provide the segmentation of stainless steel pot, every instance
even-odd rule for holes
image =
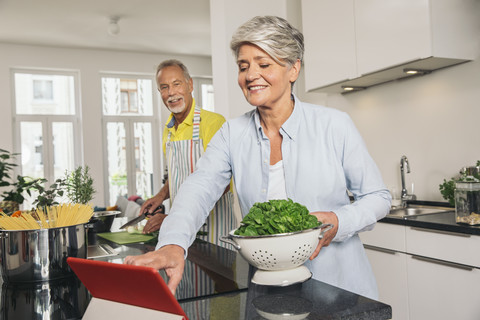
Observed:
[[[87,230],[83,224],[73,226],[34,230],[24,230],[0,231],[0,253],[2,277],[5,282],[29,282],[44,281],[63,278],[73,275],[73,273],[66,261],[66,257],[72,257],[87,258]]]
[[[104,232],[109,232],[112,225],[114,219],[117,215],[121,214],[121,211],[99,211],[95,212],[86,226],[91,231],[99,233]]]
[[[46,282],[18,283],[3,283],[1,290],[1,298],[0,319],[5,320],[32,319],[45,319],[52,320],[75,319],[82,319],[82,318],[90,300],[90,296],[88,291],[76,277],[70,277]]]

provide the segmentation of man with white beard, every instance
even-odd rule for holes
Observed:
[[[142,205],[140,213],[148,212],[153,213],[168,197],[173,202],[178,190],[185,179],[194,171],[196,163],[207,147],[208,143],[225,121],[222,115],[202,109],[197,104],[192,95],[193,89],[193,81],[185,65],[180,61],[174,59],[164,61],[158,66],[156,75],[157,87],[165,105],[171,113],[165,125],[163,132],[163,150],[166,157],[168,177],[164,185],[158,193]],[[223,246],[228,246],[223,242],[219,241],[219,237],[227,234],[231,230],[235,228],[237,223],[233,211],[233,196],[229,186],[223,195],[216,204],[212,212],[207,216],[205,229],[206,237],[202,238],[212,243]],[[150,233],[159,229],[164,218],[165,214],[157,213],[149,219],[143,230],[144,233]]]

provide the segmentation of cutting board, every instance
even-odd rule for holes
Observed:
[[[146,242],[151,240],[155,238],[155,236],[150,234],[129,233],[126,231],[122,231],[120,232],[116,232],[98,233],[97,236],[101,237],[110,241],[114,242],[118,244],[126,244],[142,242]]]

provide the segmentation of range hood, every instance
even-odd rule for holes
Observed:
[[[403,80],[415,77],[441,69],[467,62],[472,60],[432,57],[427,57],[429,58],[420,59],[403,64],[391,67],[378,71],[363,75],[357,78],[345,80],[325,86],[308,90],[312,92],[331,93],[339,93],[344,94],[366,89],[371,87],[390,82],[399,80]],[[422,72],[415,74],[407,74],[405,70],[418,70]],[[352,88],[347,91],[343,88]]]

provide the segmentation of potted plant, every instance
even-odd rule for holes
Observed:
[[[6,203],[3,208],[6,209],[5,211],[13,212],[18,210],[20,205],[24,202],[25,198],[25,193],[31,196],[34,189],[38,191],[42,189],[44,184],[47,180],[42,178],[33,178],[25,176],[17,175],[17,181],[9,185],[13,187],[13,188],[2,193],[3,198],[3,202],[12,202],[10,203]]]
[[[13,154],[6,150],[2,149],[0,149],[0,187],[4,187],[12,185],[11,181],[12,177],[11,178],[11,173],[13,170],[17,165],[13,162],[12,162],[15,157],[18,154]]]
[[[65,184],[66,188],[66,192],[67,196],[71,202],[75,203],[86,204],[90,202],[93,198],[93,196],[96,191],[93,186],[93,180],[90,175],[88,166],[84,167],[80,166],[70,173],[67,172]]]
[[[458,181],[470,181],[474,179],[480,180],[480,175],[478,172],[478,170],[470,175],[464,167],[460,172],[460,175],[453,177],[448,180],[444,179],[443,183],[439,185],[439,189],[442,197],[450,203],[450,205],[455,206],[455,183]],[[480,160],[477,160],[476,167],[480,167]]]
[[[59,178],[52,184],[46,189],[42,184],[38,189],[39,193],[33,204],[35,206],[38,208],[44,208],[55,205],[59,205],[58,199],[63,197],[65,191],[66,183],[66,179],[62,178]]]
[[[8,187],[13,185],[12,176],[14,167],[18,166],[13,162],[17,154],[10,153],[9,151],[0,148],[0,187]],[[7,200],[3,199],[0,203],[0,207],[6,212],[13,212],[18,210],[19,204],[13,201],[7,199]]]

